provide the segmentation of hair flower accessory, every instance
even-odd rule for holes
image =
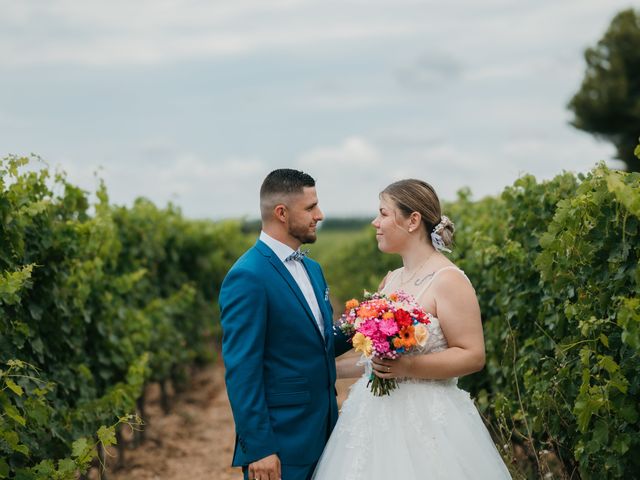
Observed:
[[[442,230],[448,226],[453,226],[453,222],[446,216],[442,215],[441,220],[433,229],[431,233],[431,237],[432,243],[434,247],[437,251],[442,251],[450,253],[452,251],[447,248],[445,243],[441,235]]]

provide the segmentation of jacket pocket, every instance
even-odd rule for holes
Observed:
[[[268,406],[276,406],[299,405],[310,403],[311,397],[308,382],[305,377],[289,377],[276,380],[267,390],[266,397]]]
[[[307,389],[303,391],[289,392],[271,392],[267,394],[266,400],[269,407],[301,405],[310,403],[311,397],[310,393]]]

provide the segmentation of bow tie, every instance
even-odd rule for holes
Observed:
[[[303,251],[299,250],[295,251],[287,257],[285,258],[285,262],[290,261],[302,261],[305,256],[309,253],[309,250],[305,250]]]

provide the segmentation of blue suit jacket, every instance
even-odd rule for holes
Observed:
[[[319,264],[309,258],[303,260],[324,318],[324,339],[302,293],[291,274],[272,250],[259,240],[231,268],[224,280],[219,297],[223,333],[222,354],[226,370],[225,379],[236,428],[236,444],[233,459],[233,466],[243,466],[276,452],[283,464],[304,465],[315,463],[320,456],[338,415],[335,390],[335,357],[352,347],[341,334],[335,335],[332,326],[332,308],[328,298],[328,288]]]

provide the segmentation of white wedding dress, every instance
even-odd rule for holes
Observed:
[[[378,397],[373,395],[367,386],[370,368],[351,388],[349,395],[343,404],[338,422],[319,461],[313,476],[313,480],[379,480],[412,479],[447,480],[470,479],[479,480],[510,479],[510,474],[498,452],[469,394],[457,387],[457,378],[446,380],[403,379],[398,382],[398,387],[387,396]],[[430,335],[426,345],[414,353],[421,354],[445,350],[449,346],[436,317],[428,326]]]

